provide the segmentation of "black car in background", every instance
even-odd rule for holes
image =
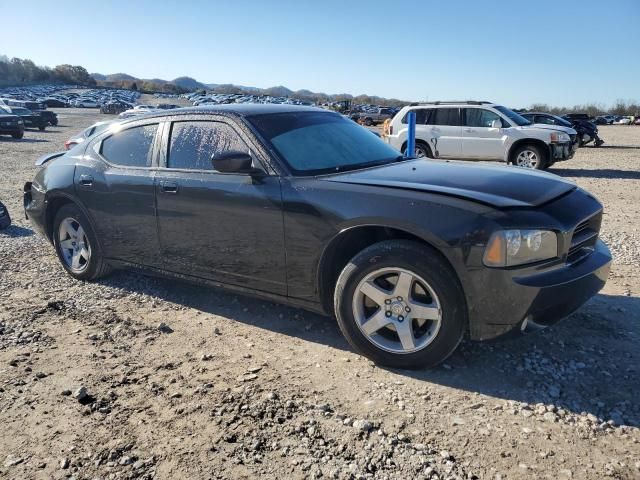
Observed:
[[[0,135],[11,135],[14,139],[19,139],[23,138],[24,132],[24,122],[20,116],[9,113],[8,107],[0,106]]]
[[[44,131],[48,125],[48,121],[44,118],[38,112],[34,112],[25,108],[19,107],[4,107],[5,110],[15,115],[17,115],[23,120],[24,124],[24,128],[36,128],[40,130],[40,131]]]
[[[107,274],[111,268],[128,268],[211,284],[335,316],[342,332],[353,347],[378,363],[403,368],[430,366],[442,361],[456,349],[465,334],[479,341],[550,325],[572,312],[604,286],[612,257],[598,236],[604,208],[590,193],[555,175],[524,169],[402,157],[371,132],[337,113],[314,108],[279,105],[239,104],[181,109],[152,113],[113,125],[68,151],[45,156],[36,163],[43,167],[24,188],[25,212],[34,227],[51,241],[62,265],[73,278],[91,281]]]
[[[42,101],[43,104],[50,108],[54,107],[63,108],[68,107],[68,103],[60,99],[52,98],[48,98],[43,100]]]
[[[577,131],[577,144],[581,147],[593,141],[596,147],[601,145],[605,142],[599,138],[597,126],[593,123],[580,117],[573,116],[569,118],[564,118],[551,114],[543,112],[525,112],[520,114],[529,120],[533,123],[540,124],[545,124],[562,126],[572,128]],[[570,117],[568,115],[564,117]]]
[[[48,124],[49,125],[53,126],[57,126],[58,124],[58,118],[56,113],[48,110],[42,110],[33,113],[37,113],[44,119],[45,119]]]

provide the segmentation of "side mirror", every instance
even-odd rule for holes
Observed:
[[[502,128],[502,124],[501,120],[493,120],[491,123],[491,128],[495,128],[498,129]]]
[[[250,154],[243,152],[233,150],[229,150],[212,156],[212,164],[215,170],[224,173],[239,173],[254,174],[262,171],[252,167],[252,158]]]

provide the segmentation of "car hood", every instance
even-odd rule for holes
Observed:
[[[327,181],[384,187],[442,194],[466,199],[489,205],[496,208],[535,207],[544,204],[577,188],[574,183],[552,174],[515,167],[480,165],[451,161],[427,160],[419,159],[345,173],[328,175],[321,178]]]
[[[560,131],[568,134],[573,135],[577,133],[573,128],[556,125],[540,124],[532,124],[529,125],[518,127],[522,130],[534,129],[537,130],[543,130]]]

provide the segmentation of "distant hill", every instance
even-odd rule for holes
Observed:
[[[187,76],[182,76],[184,77],[179,77],[171,81],[171,83],[190,90],[194,90],[206,88],[208,87],[204,84],[199,82],[192,78]]]
[[[387,99],[375,96],[361,95],[355,97],[350,94],[328,94],[315,92],[305,89],[294,91],[282,85],[266,88],[261,88],[234,84],[202,83],[189,76],[183,76],[170,80],[166,80],[158,78],[146,79],[141,79],[125,73],[106,74],[92,73],[91,76],[101,85],[128,88],[135,82],[138,89],[149,91],[157,91],[178,93],[205,90],[216,93],[227,94],[244,94],[267,95],[278,97],[291,97],[307,101],[328,102],[342,100],[352,100],[357,103],[374,104],[382,105],[386,104],[399,105],[408,103],[395,99]]]

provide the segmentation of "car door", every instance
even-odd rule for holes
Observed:
[[[462,129],[460,121],[460,108],[436,108],[430,118],[428,128],[431,147],[436,157],[443,158],[461,158],[462,152]]]
[[[161,266],[159,245],[157,235],[154,183],[154,167],[156,163],[156,138],[159,126],[157,122],[139,122],[130,127],[98,137],[87,145],[83,161],[77,164],[74,175],[74,181],[76,193],[84,207],[88,210],[99,241],[106,257],[140,265],[157,267]]]
[[[167,270],[205,278],[227,284],[236,285],[278,294],[286,295],[286,279],[283,218],[280,181],[278,176],[254,176],[247,174],[221,173],[213,169],[211,157],[229,149],[252,153],[255,167],[261,168],[262,164],[257,154],[256,144],[230,120],[220,117],[205,120],[201,118],[178,120],[166,124],[164,166],[156,177],[156,194],[158,214],[158,230],[164,263]]]
[[[504,134],[502,126],[503,123],[501,117],[496,113],[484,108],[465,108],[463,116],[464,120],[462,150],[462,157],[472,159],[488,159],[501,160],[504,156]],[[494,121],[500,122],[501,127],[497,128],[492,125]]]

